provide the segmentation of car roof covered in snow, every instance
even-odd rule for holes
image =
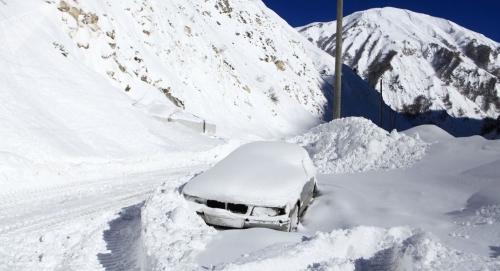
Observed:
[[[212,168],[190,180],[183,189],[183,194],[213,200],[259,206],[279,207],[294,202],[299,196],[305,183],[315,176],[315,168],[306,150],[298,145],[284,142],[265,141],[267,142],[253,142],[240,147],[227,156]]]

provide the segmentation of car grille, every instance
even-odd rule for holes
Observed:
[[[207,200],[207,206],[213,208],[225,209],[225,203],[223,202],[221,202],[213,200]]]
[[[240,204],[236,204],[228,203],[227,205],[227,209],[232,212],[235,213],[237,213],[246,214],[248,210],[248,206],[246,205]]]
[[[227,203],[218,201],[214,200],[207,200],[206,205],[211,208],[224,209],[225,209],[234,213],[245,214],[246,214],[248,210],[248,206],[243,204],[239,204]]]

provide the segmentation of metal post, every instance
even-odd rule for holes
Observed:
[[[341,80],[342,58],[342,30],[343,8],[343,0],[337,0],[337,22],[336,45],[336,50],[335,73],[335,80],[334,103],[334,114],[333,119],[339,119],[341,116]]]
[[[384,78],[381,78],[380,83],[380,104],[379,121],[379,125],[382,129],[382,108],[383,104],[382,87],[382,79]]]

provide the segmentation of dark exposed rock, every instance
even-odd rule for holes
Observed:
[[[485,45],[480,44],[482,45],[475,46],[474,41],[472,41],[466,45],[464,49],[465,53],[465,55],[472,59],[475,63],[478,66],[484,69],[486,69],[488,65],[490,55],[492,51],[493,50],[489,47]]]
[[[432,62],[433,66],[435,70],[438,75],[443,81],[448,82],[451,80],[451,76],[453,72],[459,65],[462,60],[458,53],[453,52],[443,47],[441,47],[436,53]]]
[[[392,70],[392,66],[390,62],[392,61],[393,57],[397,55],[396,51],[391,50],[385,55],[381,52],[379,52],[375,59],[368,67],[364,74],[365,79],[371,87],[375,87],[381,76],[388,70]]]

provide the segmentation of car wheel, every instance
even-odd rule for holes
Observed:
[[[290,222],[288,228],[288,232],[291,232],[296,230],[298,226],[299,222],[299,214],[300,206],[298,202],[297,204],[292,212],[290,216]]]

